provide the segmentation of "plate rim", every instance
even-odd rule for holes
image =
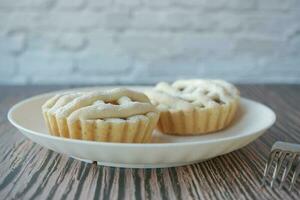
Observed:
[[[217,138],[213,140],[205,141],[192,141],[180,143],[126,143],[108,142],[94,141],[66,138],[43,133],[32,130],[19,125],[13,117],[13,112],[27,103],[43,97],[49,95],[60,92],[67,91],[86,89],[86,90],[98,88],[122,87],[137,88],[147,88],[147,87],[151,88],[151,86],[132,85],[126,86],[120,86],[106,85],[108,86],[85,87],[73,88],[53,91],[36,95],[25,99],[20,101],[12,106],[7,113],[7,117],[10,123],[24,134],[23,131],[34,135],[37,137],[42,137],[46,139],[57,140],[57,141],[79,143],[83,144],[96,145],[111,146],[134,147],[145,147],[149,148],[156,147],[182,146],[203,144],[207,144],[226,141],[229,140],[233,140],[245,137],[251,135],[253,135],[261,131],[264,131],[268,129],[273,126],[276,121],[276,115],[274,111],[270,107],[265,105],[261,103],[247,98],[241,97],[241,101],[249,102],[253,103],[258,104],[266,109],[270,112],[272,117],[271,121],[268,125],[261,129],[252,132],[245,135],[241,135],[233,136],[225,138]]]

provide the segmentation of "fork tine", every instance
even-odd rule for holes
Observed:
[[[286,182],[287,175],[288,175],[293,163],[297,156],[297,154],[293,154],[291,158],[290,160],[289,158],[289,160],[286,167],[285,168],[282,176],[281,181],[279,188],[281,189],[283,187],[285,180]]]
[[[298,178],[300,171],[300,161],[299,163],[298,161],[297,166],[294,172],[291,183],[289,190],[293,190],[292,189],[294,186],[296,182],[297,177]]]
[[[279,172],[283,161],[285,158],[287,154],[286,152],[279,152],[279,153],[275,166],[274,171],[272,177],[271,184],[270,184],[272,189],[273,186],[274,184],[275,183],[278,176],[278,172]]]
[[[272,165],[272,163],[276,155],[277,151],[275,150],[276,151],[272,151],[265,166],[263,178],[261,187],[263,187],[265,184],[267,177],[268,174]]]

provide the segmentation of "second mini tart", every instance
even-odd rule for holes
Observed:
[[[152,103],[155,104],[160,112],[160,118],[158,124],[159,129],[164,133],[178,135],[193,135],[204,134],[214,132],[225,128],[233,121],[239,104],[239,91],[230,83],[220,80],[202,80],[199,79],[195,80],[179,80],[170,85],[170,84],[164,82],[158,83],[153,90],[146,92]]]
[[[144,143],[151,142],[152,133],[156,125],[159,118],[159,113],[153,104],[151,104],[147,96],[142,93],[122,88],[117,88],[110,90],[105,90],[89,92],[78,92],[58,94],[47,101],[42,107],[44,118],[50,132],[53,135],[70,138],[88,140],[111,142],[138,143]]]

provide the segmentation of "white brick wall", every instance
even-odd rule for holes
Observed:
[[[129,84],[142,84],[153,83],[160,80],[169,80],[194,77],[221,78],[236,82],[250,82],[271,83],[275,82],[300,83],[300,0],[149,0],[65,0],[61,1],[53,0],[0,0],[0,84],[114,84],[118,83]]]

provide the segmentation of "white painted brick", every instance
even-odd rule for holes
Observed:
[[[262,70],[259,67],[256,60],[248,56],[236,56],[234,57],[226,57],[222,58],[210,59],[210,61],[203,61],[203,64],[205,68],[204,73],[204,75],[209,75],[213,76],[214,75],[220,77],[224,76],[227,77],[232,77],[236,76],[247,77],[247,76],[252,77],[258,76],[260,75]]]
[[[165,34],[161,33],[146,33],[135,32],[131,31],[118,36],[117,39],[121,49],[125,52],[127,52],[135,58],[139,60],[141,59],[144,60],[151,60],[165,55],[169,55],[173,50],[176,50],[176,45],[174,42],[174,35]]]
[[[90,48],[94,48],[94,50],[98,49],[99,47],[103,47],[99,49],[101,50],[102,49],[106,51],[114,44],[115,36],[116,35],[114,32],[102,30],[92,30],[94,31],[89,31],[84,33],[83,36],[88,39],[89,47]]]
[[[218,34],[212,34],[206,33],[208,34],[189,33],[191,34],[178,34],[178,35],[175,42],[177,47],[176,48],[180,49],[180,53],[190,55],[188,54],[194,55],[200,58],[202,58],[220,56],[226,55],[231,53],[233,49],[235,40],[229,36],[228,35]]]
[[[120,52],[120,50],[119,46],[116,42],[115,33],[106,31],[89,31],[91,32],[86,32],[84,35],[85,38],[87,38],[88,45],[87,47],[82,54],[94,53],[96,52],[100,53],[113,52]]]
[[[19,75],[15,74],[14,76],[10,76],[9,79],[6,75],[6,77],[0,77],[0,84],[3,85],[24,85],[28,84],[28,78],[23,76],[24,75]]]
[[[147,73],[147,65],[146,67],[145,63],[139,63],[142,65],[137,65],[137,62],[133,62],[135,63],[132,63],[132,67],[130,69],[126,74],[127,75],[117,76],[120,83],[127,84],[136,84],[134,85],[141,83],[146,83],[145,78],[150,75],[148,74]]]
[[[196,57],[194,56],[170,56],[172,57],[167,57],[149,62],[148,67],[147,65],[148,71],[148,76],[153,77],[163,77],[168,76],[173,78],[171,79],[196,76],[200,74],[199,70],[200,68],[200,64]]]
[[[292,0],[293,2],[291,4],[290,9],[286,10],[289,12],[294,12],[298,14],[299,14],[300,6],[300,1],[298,0]]]
[[[78,70],[84,74],[93,74],[101,76],[106,76],[110,74],[124,74],[130,69],[131,65],[131,60],[128,56],[124,55],[115,54],[108,52],[104,53],[106,54],[94,52],[93,53],[89,53],[84,55],[78,56],[77,60],[76,58]]]
[[[202,30],[208,31],[214,29],[216,25],[216,23],[212,17],[205,15],[201,15],[197,12],[177,10],[173,10],[173,11],[166,12],[165,27],[170,29],[181,30],[193,30],[204,31]]]
[[[151,0],[82,0],[66,1],[47,0],[43,1],[31,0],[13,1],[3,0],[0,5],[0,83],[24,84],[28,83],[80,83],[84,84],[145,83],[152,83],[163,80],[171,80],[182,77],[193,77],[220,78],[242,82],[300,82],[299,68],[300,42],[299,22],[300,16],[300,1],[296,0],[275,1],[271,0],[251,0],[247,1],[231,0]],[[8,68],[3,66],[12,66]]]
[[[83,11],[85,12],[51,12],[42,14],[34,23],[38,29],[48,30],[50,29],[51,31],[56,30],[67,30],[71,29],[78,30],[84,30],[104,25],[105,19],[104,15],[102,13]]]
[[[172,5],[174,5],[178,7],[182,7],[185,8],[185,7],[189,8],[193,8],[197,7],[195,8],[202,7],[204,4],[205,0],[172,0]]]
[[[98,0],[84,0],[87,1],[88,6],[87,7],[93,10],[96,10],[105,8],[113,6],[112,5],[112,1],[114,0],[100,0],[102,1]]]
[[[58,54],[53,52],[43,51],[31,51],[23,54],[19,57],[17,61],[18,61],[19,69],[20,74],[27,76],[45,76],[45,77],[53,75],[55,76],[59,76],[64,74],[67,75],[71,73],[73,68],[73,66],[72,59],[66,55],[62,54]]]
[[[246,76],[252,77],[259,76],[261,71],[258,66],[256,60],[251,58],[250,56],[244,55],[240,55],[238,56],[223,56],[217,57],[203,58],[201,64],[203,68],[202,76],[212,78],[223,78],[221,77],[231,78],[235,76],[244,77],[248,77]]]
[[[280,56],[275,56],[273,57],[267,57],[261,60],[260,59],[259,66],[264,69],[263,70],[260,74],[264,74],[264,80],[267,82],[278,82],[293,83],[298,82],[299,84],[300,70],[300,59],[299,57],[297,58],[289,56],[284,56],[278,57]]]
[[[227,0],[202,0],[204,1],[203,4],[205,9],[210,10],[215,10],[224,9],[227,5]]]
[[[288,30],[290,30],[293,25],[298,22],[298,19],[291,16],[279,15],[272,15],[264,13],[262,14],[255,14],[244,17],[242,17],[243,29],[245,32],[245,34],[250,35],[254,34],[263,36],[268,37],[283,38]]]
[[[295,75],[300,76],[300,58],[298,57],[296,58],[288,55],[287,56],[283,56],[263,57],[265,58],[259,60],[259,66],[265,69],[263,72],[264,74],[268,73],[271,76],[275,75],[276,76],[280,75],[289,76]]]
[[[227,32],[239,32],[242,30],[243,20],[239,15],[230,13],[216,13],[211,16],[211,18],[214,18],[217,24],[216,27],[217,30]]]
[[[165,20],[165,14],[162,12],[154,12],[151,10],[140,10],[136,12],[135,12],[132,17],[133,18],[130,24],[130,27],[134,29],[140,29],[144,30],[159,29],[162,27]]]
[[[148,63],[142,62],[135,62],[134,64],[134,68],[133,68],[131,73],[127,76],[122,76],[120,79],[121,82],[125,84],[153,84],[153,85],[159,81],[155,81],[158,80],[161,78],[161,77],[150,76],[148,70]]]
[[[130,23],[130,13],[125,11],[115,11],[111,12],[105,13],[105,26],[110,29],[123,29],[128,27]]]
[[[242,38],[238,39],[235,45],[234,50],[236,54],[241,55],[250,55],[255,57],[270,56],[276,54],[277,50],[281,49],[284,45],[282,41],[274,40],[267,38],[253,38],[247,37],[249,38]]]
[[[33,9],[31,10],[47,9],[51,8],[55,2],[55,0],[25,0],[17,1],[5,0],[1,0],[0,7],[0,9]]]
[[[238,10],[252,10],[257,9],[257,0],[249,0],[245,1],[237,0],[227,0],[228,2],[226,3],[226,7],[231,9]],[[265,0],[258,0],[259,2],[263,1],[267,1]]]
[[[213,57],[218,55],[229,54],[232,50],[234,46],[233,41],[231,41],[229,37],[224,36],[207,34],[201,35],[196,33],[194,34],[190,34],[186,33],[182,34],[178,33],[174,34],[142,34],[131,32],[119,38],[119,43],[123,50],[129,53],[135,57],[139,61],[145,60],[150,61],[170,56],[179,55],[192,55],[197,58],[200,58],[209,56]]]
[[[87,45],[87,39],[81,34],[77,32],[70,32],[66,33],[63,33],[58,36],[56,42],[56,48],[69,51],[80,51],[84,49]]]
[[[114,0],[113,3],[113,4],[121,7],[125,6],[123,7],[136,7],[140,5],[141,5],[141,0],[125,0],[127,1],[121,0]]]
[[[105,42],[103,43],[97,42],[80,54],[75,58],[77,66],[78,71],[84,74],[92,74],[100,76],[105,76],[109,74],[125,74],[130,68],[132,63],[131,58],[119,49],[117,45],[111,42]],[[100,39],[103,41],[105,38]]]
[[[113,75],[114,76],[106,75],[107,76],[90,74],[88,76],[85,74],[80,73],[78,74],[63,75],[57,76],[53,75],[47,76],[43,75],[37,76],[35,76],[30,79],[30,83],[35,84],[47,84],[47,85],[55,83],[56,84],[90,84],[88,85],[93,84],[93,85],[97,84],[110,85],[117,84],[119,83],[118,79],[120,78]]]
[[[113,34],[106,32],[97,31],[85,34],[85,36],[88,40],[89,45],[84,51],[77,55],[75,59],[77,64],[78,71],[79,71],[85,74],[106,75],[109,73],[116,74],[122,73],[123,75],[131,66],[131,60],[130,56],[123,51],[115,41]]]
[[[201,31],[205,32],[206,31],[208,33],[212,33],[218,26],[218,21],[211,15],[204,14],[200,14],[198,17],[198,18],[194,25],[194,28],[191,28],[197,31]]]
[[[84,9],[87,5],[87,0],[60,0],[62,1],[57,1],[55,4],[55,9],[64,10],[80,10]]]
[[[217,58],[203,61],[204,71],[201,77],[224,79],[235,82],[250,83],[268,83],[281,82],[290,83],[296,80],[296,77],[300,75],[299,70],[295,70],[296,63],[288,58],[286,61],[290,60],[293,66],[286,68],[287,65],[280,61],[278,61],[282,58],[275,59],[273,58],[269,60],[274,60],[274,63],[263,63],[266,65],[258,64],[258,59],[254,59],[249,56],[237,56],[233,57],[229,57]],[[276,71],[276,67],[274,67],[274,64],[277,65],[280,70]],[[279,77],[287,77],[285,79]]]
[[[17,12],[13,12],[3,13],[0,12],[0,28],[7,29],[12,29],[19,28],[37,30],[48,30],[48,32],[51,32],[59,30],[84,30],[103,26],[105,23],[105,15],[102,13],[86,11],[78,12],[64,12],[60,11],[42,12]]]
[[[11,55],[6,54],[2,53],[0,53],[0,79],[4,79],[7,78],[7,79],[11,78],[14,74],[16,70],[16,66],[17,67],[15,58]]]
[[[171,6],[174,0],[142,0],[142,4],[146,6],[146,7],[155,8],[166,8],[170,6],[170,4]]]
[[[5,30],[18,29],[22,28],[24,29],[28,29],[32,28],[36,26],[36,21],[41,15],[40,13],[36,12],[25,12],[11,11],[9,12],[0,12],[0,29]]]
[[[263,10],[284,11],[291,9],[292,9],[293,6],[296,0],[260,0],[259,2],[258,0],[258,5],[259,9]]]
[[[56,32],[53,32],[36,30],[35,31],[29,32],[27,36],[27,40],[26,51],[28,53],[34,51],[42,51],[40,52],[51,51],[48,53],[52,54],[56,46],[57,38],[59,37],[60,33]]]
[[[195,26],[196,23],[199,19],[198,14],[194,12],[173,10],[173,11],[166,12],[166,16],[165,25],[167,28],[180,30],[181,29],[190,29],[190,28]]]
[[[300,32],[298,35],[292,38],[287,46],[288,46],[288,50],[285,52],[287,52],[292,55],[298,58],[300,55]],[[300,66],[299,67],[300,69]]]
[[[25,49],[26,44],[26,40],[27,30],[17,29],[15,30],[10,30],[9,32],[0,34],[0,52],[9,52],[13,54],[18,54],[24,51]]]

